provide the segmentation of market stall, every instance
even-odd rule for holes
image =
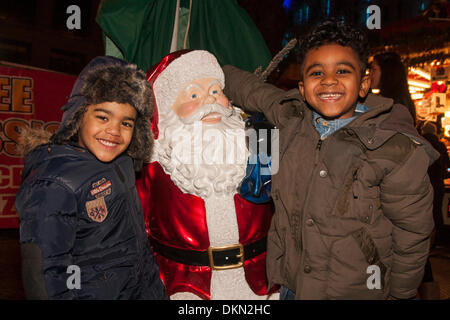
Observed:
[[[450,147],[450,60],[446,58],[441,60],[433,60],[425,63],[421,66],[411,66],[408,70],[408,82],[410,92],[416,107],[417,117],[420,125],[429,121],[436,124],[440,140],[446,145],[448,154]],[[450,168],[448,168],[448,178],[444,180],[446,190],[442,206],[442,216],[444,226],[450,227]],[[449,50],[447,47],[447,56]]]
[[[427,122],[431,122],[436,125],[439,138],[447,147],[447,156],[450,146],[450,3],[443,1],[432,1],[426,10],[419,16],[385,26],[380,29],[369,32],[369,36],[373,55],[391,51],[398,53],[401,57],[403,64],[408,68],[408,82],[409,90],[415,106],[418,130]],[[445,179],[444,183],[446,188],[442,205],[443,227],[450,229],[450,179]]]

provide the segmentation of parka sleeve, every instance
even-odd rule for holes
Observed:
[[[77,224],[77,202],[74,194],[63,186],[51,181],[35,181],[32,186],[27,187],[20,191],[16,199],[16,205],[20,220],[20,236],[22,259],[22,275],[25,292],[27,299],[76,299],[76,289],[69,289],[67,283],[68,277],[72,275],[68,270],[69,266],[73,264],[72,256]]]
[[[255,75],[249,72],[241,70],[230,65],[225,65],[223,69],[225,76],[225,86],[224,93],[234,104],[240,107],[247,112],[260,112],[264,114],[268,121],[279,128],[283,126],[284,121],[294,113],[291,103],[283,105],[282,102],[286,96],[286,91],[264,82]]]
[[[423,147],[415,146],[407,159],[386,175],[380,185],[381,195],[381,204],[384,214],[393,224],[392,238],[393,254],[393,260],[391,274],[391,284],[390,295],[395,298],[402,299],[414,298],[423,277],[424,268],[429,252],[429,237],[434,225],[432,212],[433,200],[433,190],[428,177],[427,170],[429,163],[429,159]]]

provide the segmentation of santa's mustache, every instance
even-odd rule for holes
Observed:
[[[229,117],[233,115],[234,114],[234,110],[231,104],[230,103],[228,107],[225,107],[217,103],[213,103],[215,104],[206,104],[199,107],[190,115],[186,117],[182,118],[180,116],[180,121],[181,121],[185,124],[193,124],[194,122],[202,120],[204,117],[211,113],[217,113],[223,115],[221,116]]]

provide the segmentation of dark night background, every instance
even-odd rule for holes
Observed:
[[[0,9],[0,60],[38,67],[76,75],[86,63],[96,56],[104,53],[101,30],[94,20],[101,0],[3,0]],[[413,29],[414,25],[410,20],[424,15],[448,18],[448,1],[418,0],[253,0],[238,0],[239,4],[246,10],[262,34],[273,56],[293,37],[298,37],[312,25],[327,17],[338,17],[365,29],[366,9],[369,5],[377,4],[381,10],[381,31],[370,32],[374,50],[381,47],[390,41],[394,41],[396,37],[382,38],[382,30],[388,30],[397,23],[403,26],[410,24],[409,29]],[[67,14],[66,8],[74,3],[81,8],[81,30],[67,30],[66,25]],[[434,42],[443,44],[449,40],[448,31],[436,39],[436,34],[420,27],[419,36],[415,35],[413,43],[408,43],[409,47],[413,46],[415,50],[420,49],[420,41],[428,34],[434,36]],[[403,43],[406,38],[400,37]]]

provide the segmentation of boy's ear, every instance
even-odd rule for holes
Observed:
[[[305,91],[304,84],[302,80],[301,79],[298,83],[298,86],[300,94],[302,97],[304,102],[306,100],[305,96],[304,92],[305,94]]]
[[[370,77],[368,74],[363,76],[360,83],[360,87],[359,96],[362,98],[364,98],[367,94],[370,88],[371,82]]]

